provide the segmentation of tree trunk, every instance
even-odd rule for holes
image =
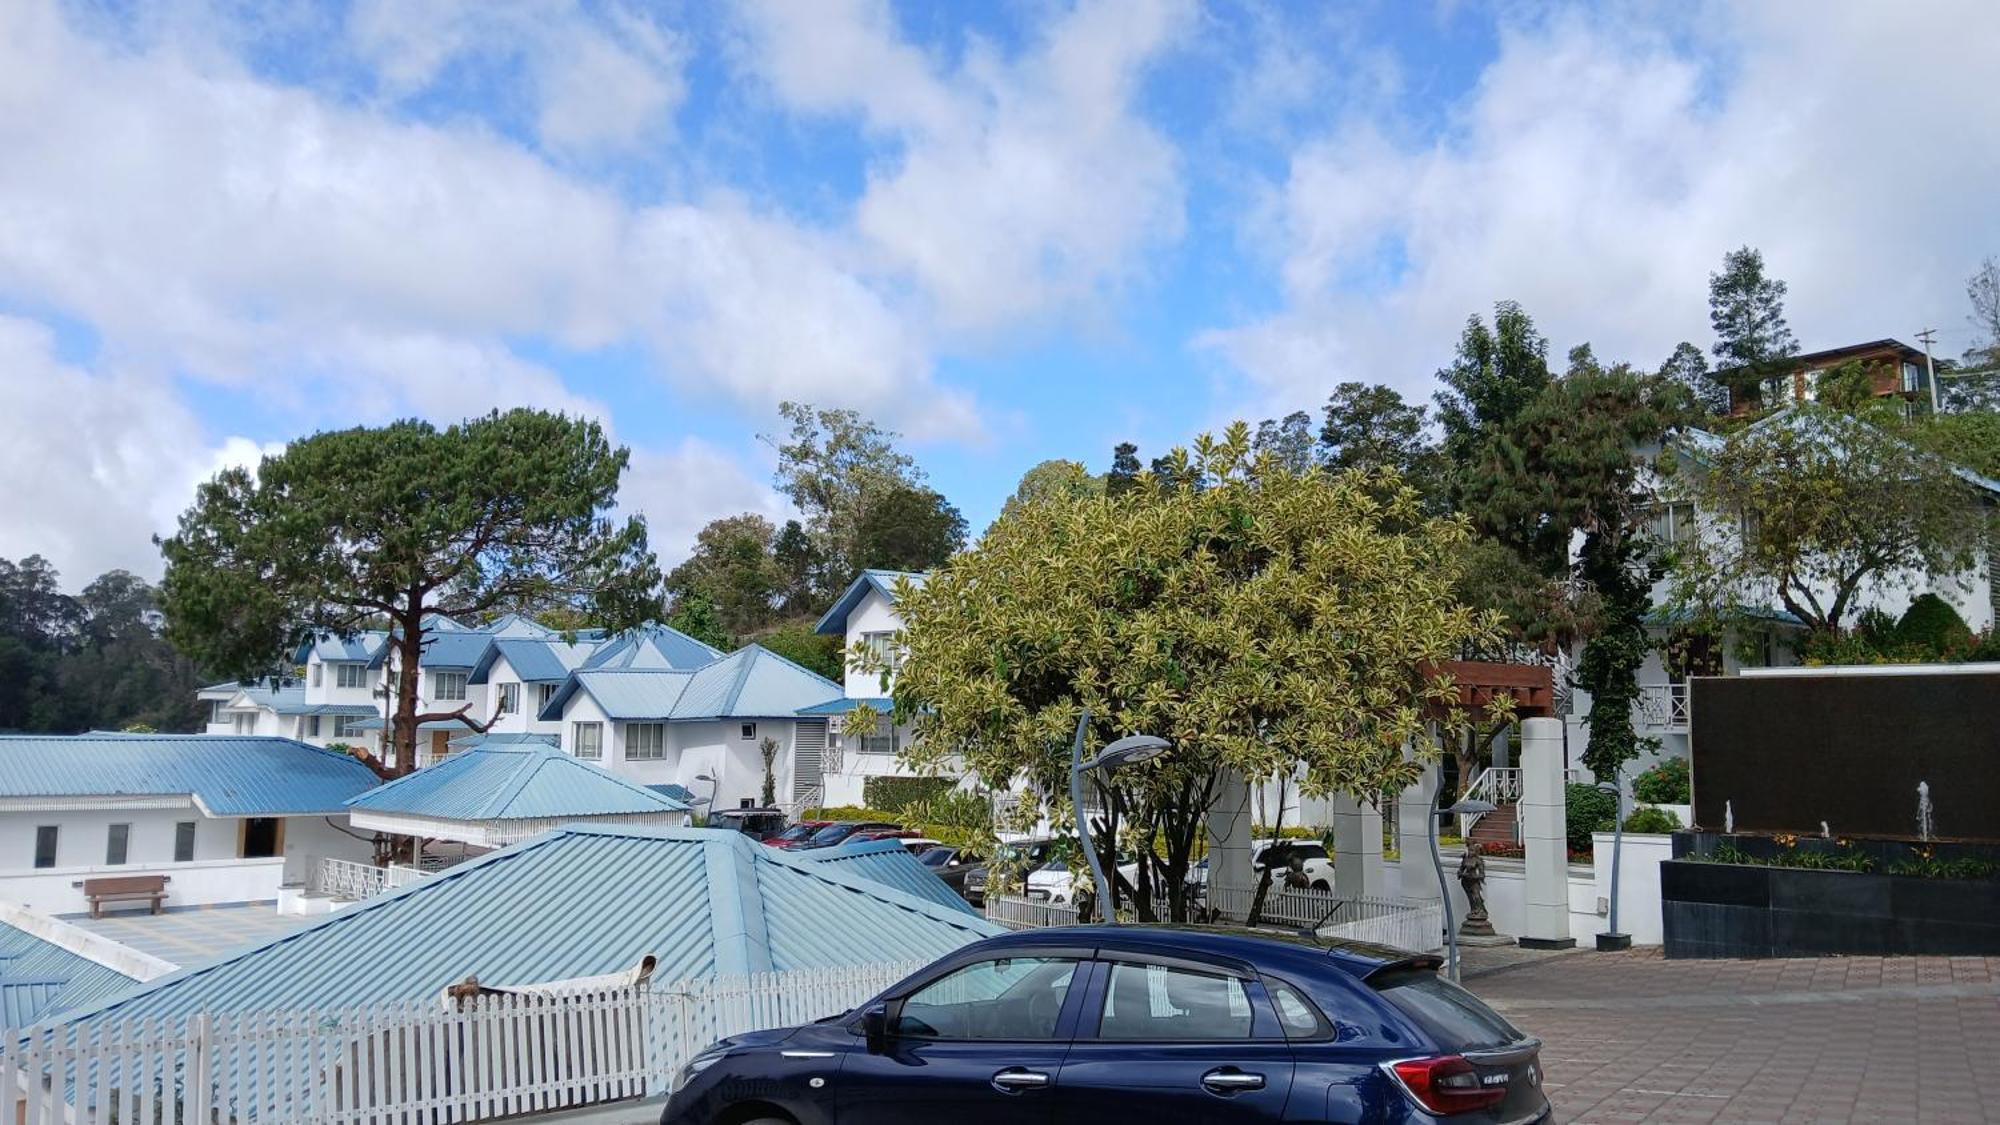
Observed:
[[[417,750],[420,660],[423,646],[422,607],[413,601],[411,611],[399,625],[399,634],[394,641],[397,658],[394,717],[391,723],[395,761],[390,771],[392,776],[400,777],[414,771]]]

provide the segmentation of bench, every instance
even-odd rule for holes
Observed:
[[[92,918],[100,918],[105,903],[149,901],[151,914],[162,913],[168,877],[163,875],[92,878],[82,881],[83,892],[90,905]]]

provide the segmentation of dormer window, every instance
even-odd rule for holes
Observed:
[[[335,665],[336,671],[336,686],[343,689],[368,687],[368,667],[361,663],[340,663]]]

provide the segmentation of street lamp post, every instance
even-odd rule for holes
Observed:
[[[719,792],[719,781],[711,775],[706,773],[696,774],[695,780],[709,783],[711,787],[710,796],[705,803],[707,811],[704,815],[704,822],[711,818],[714,811],[715,800]],[[703,803],[697,799],[697,803]]]
[[[1619,891],[1622,848],[1623,799],[1615,771],[1612,781],[1596,786],[1599,791],[1608,793],[1614,797],[1614,844],[1610,891],[1608,930],[1597,935],[1596,943],[1598,951],[1613,951],[1629,949],[1631,945],[1631,936],[1619,930]]]
[[[1083,775],[1087,772],[1150,760],[1169,748],[1166,740],[1150,735],[1135,735],[1117,740],[1103,748],[1086,764],[1082,758],[1082,750],[1090,715],[1086,707],[1080,716],[1073,739],[1070,790],[1077,834],[1092,874],[1097,896],[1098,914],[1110,924],[1116,925],[1116,913],[1111,908],[1110,886],[1101,861],[1092,843],[1083,801]]]
[[[1447,951],[1447,975],[1454,983],[1460,979],[1460,967],[1456,929],[1450,892],[1442,862],[1438,838],[1439,817],[1482,814],[1494,812],[1498,806],[1491,802],[1478,798],[1462,799],[1448,808],[1440,810],[1437,803],[1442,792],[1441,780],[1433,794],[1429,822],[1429,843],[1440,890]]]

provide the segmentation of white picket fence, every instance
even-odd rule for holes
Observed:
[[[682,1065],[709,1042],[746,1031],[798,1024],[845,1011],[920,968],[918,964],[884,964],[584,991],[490,993],[463,999],[334,1010],[207,1014],[184,1018],[146,1017],[0,1032],[0,1114],[21,1125],[205,1125],[250,1121],[372,1125],[479,1121],[666,1094]]]
[[[1441,905],[1433,900],[1410,900],[1380,896],[1344,896],[1331,892],[1284,888],[1275,885],[1269,889],[1260,912],[1260,924],[1313,930],[1321,936],[1380,944],[1422,953],[1442,947],[1443,922]],[[1247,922],[1254,897],[1254,888],[1210,888],[1206,888],[1205,905],[1221,920]]]
[[[1052,903],[1045,900],[1031,900],[1021,896],[988,894],[984,902],[985,915],[989,920],[1014,930],[1078,924],[1079,911],[1074,905]]]

